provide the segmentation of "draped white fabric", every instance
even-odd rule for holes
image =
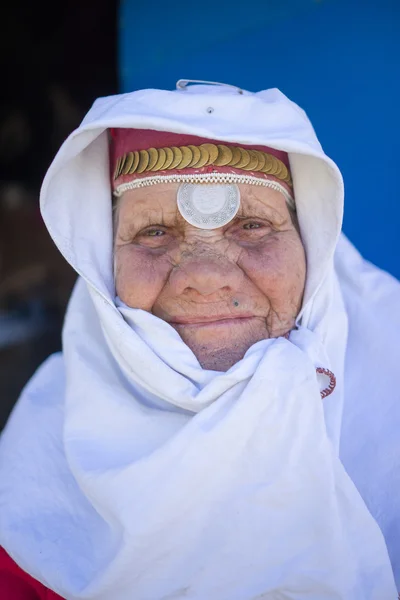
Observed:
[[[343,204],[343,185],[337,166],[325,156],[304,113],[276,90],[239,95],[227,88],[196,86],[182,92],[148,90],[99,100],[76,132],[65,142],[49,170],[42,188],[42,210],[48,229],[62,253],[80,275],[68,309],[63,336],[63,354],[50,357],[24,390],[2,437],[0,447],[0,542],[22,568],[69,600],[152,600],[190,598],[194,600],[307,599],[397,599],[392,568],[399,569],[398,512],[390,494],[399,478],[395,432],[400,417],[393,359],[400,320],[395,308],[400,299],[400,286],[393,278],[366,264],[340,233]],[[124,306],[115,296],[112,268],[111,200],[106,127],[148,128],[188,133],[216,139],[272,146],[289,152],[301,232],[307,255],[308,275],[303,309],[289,340],[281,338],[261,341],[250,348],[244,358],[225,373],[205,371],[172,327],[149,313]],[[318,365],[334,370],[338,384],[333,394],[321,402],[320,391],[327,383],[315,373]]]

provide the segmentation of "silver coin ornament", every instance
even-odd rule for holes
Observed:
[[[214,229],[225,225],[231,221],[238,211],[240,204],[240,190],[236,184],[200,184],[182,183],[178,189],[177,200],[178,208],[181,214],[187,222],[199,228],[206,229]]]

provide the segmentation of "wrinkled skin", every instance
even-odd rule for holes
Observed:
[[[178,184],[165,183],[125,192],[119,201],[115,222],[115,277],[117,294],[126,305],[148,311],[171,324],[194,353],[204,369],[225,371],[242,358],[251,345],[263,339],[282,336],[292,329],[301,306],[306,274],[305,254],[299,233],[282,193],[262,186],[240,185],[241,207],[236,218],[223,227],[212,230],[202,230],[187,223],[179,213],[176,200]]]

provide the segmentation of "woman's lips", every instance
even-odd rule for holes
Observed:
[[[192,328],[209,327],[222,326],[240,324],[244,324],[257,317],[253,315],[242,315],[228,316],[222,315],[220,316],[215,316],[208,318],[203,317],[183,318],[175,318],[170,321],[170,324],[175,327],[188,327]]]

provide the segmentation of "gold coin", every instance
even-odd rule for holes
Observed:
[[[119,175],[119,170],[121,163],[121,157],[119,157],[116,162],[116,163],[114,171],[114,175],[113,177],[115,181]]]
[[[191,167],[196,167],[197,163],[201,158],[201,154],[200,149],[196,146],[192,145],[188,145],[192,153],[192,161],[186,166]]]
[[[134,174],[138,166],[140,157],[138,151],[136,151],[132,154],[134,154],[134,158],[133,163],[130,169],[129,174]]]
[[[164,164],[162,166],[162,170],[165,170],[169,169],[174,159],[174,155],[172,150],[168,147],[164,148],[163,149],[165,153],[166,157]]]
[[[270,171],[271,176],[272,175],[276,175],[276,174],[279,170],[279,162],[277,158],[275,156],[271,155],[272,165],[273,165]]]
[[[285,180],[288,174],[288,171],[286,166],[281,160],[280,163],[281,161],[279,173],[277,175],[280,179]]]
[[[181,146],[180,149],[182,153],[182,160],[180,164],[175,168],[180,169],[182,169],[187,167],[192,161],[193,157],[192,152],[189,147],[185,146]]]
[[[173,153],[174,158],[172,162],[168,168],[170,170],[174,169],[181,163],[182,159],[182,153],[179,147],[171,147],[171,149]]]
[[[123,167],[124,167],[124,163],[126,158],[126,154],[125,154],[120,158],[119,175],[123,174],[122,173]]]
[[[263,169],[262,170],[263,173],[268,174],[270,173],[273,166],[272,156],[269,154],[265,154],[265,165]]]
[[[199,145],[201,149],[202,147],[207,152],[209,157],[207,162],[205,166],[215,163],[213,162],[217,159],[218,155],[218,148],[216,145],[208,143],[207,143]]]
[[[263,167],[264,168],[266,160],[265,155],[265,153],[260,151],[254,150],[253,152],[255,153],[258,158],[258,162],[256,167],[254,170],[258,172],[262,171]]]
[[[280,159],[276,159],[277,161],[277,168],[274,174],[276,176],[274,177],[280,178],[280,174],[282,169],[283,164],[281,160]]]
[[[240,148],[239,149],[239,150],[241,154],[241,159],[238,163],[234,165],[236,169],[237,168],[242,169],[247,166],[250,162],[251,161],[251,157],[248,151],[244,149]]]
[[[284,181],[291,187],[293,187],[293,183],[290,173],[288,173],[287,179],[286,177]]]
[[[118,169],[117,176],[120,176],[122,172],[123,165],[126,157],[126,155],[124,155],[119,158],[119,164]]]
[[[231,147],[232,155],[232,159],[229,166],[236,166],[241,161],[242,157],[240,150],[238,147]]]
[[[209,153],[206,148],[205,149],[202,145],[198,147],[201,155],[200,160],[193,166],[196,168],[200,168],[208,164],[209,158]]]
[[[124,175],[128,174],[131,167],[133,163],[134,157],[133,152],[130,152],[126,154],[126,156],[122,172]]]
[[[158,152],[158,150],[154,148],[149,148],[148,150],[149,158],[149,162],[147,168],[147,170],[152,170],[155,165],[157,162],[159,157]]]
[[[148,165],[149,161],[149,155],[147,151],[148,150],[140,150],[139,153],[139,163],[136,170],[137,173],[141,173],[145,171]]]
[[[254,170],[258,163],[258,158],[254,151],[253,150],[249,150],[247,151],[250,156],[250,162],[246,165],[242,167],[244,170],[249,171],[254,171]]]
[[[214,163],[217,166],[224,166],[230,163],[232,159],[233,155],[231,148],[225,145],[220,144],[219,143],[217,147],[218,149],[218,156]]]
[[[165,168],[166,157],[166,153],[164,149],[160,148],[161,149],[157,149],[157,161],[154,165],[151,170],[154,172],[155,171],[164,170]]]

